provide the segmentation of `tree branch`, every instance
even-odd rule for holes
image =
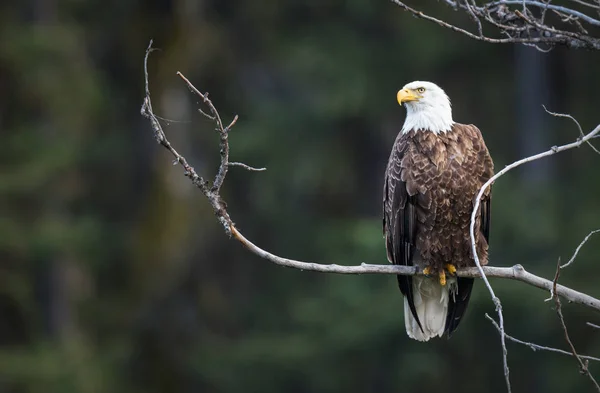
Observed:
[[[567,351],[556,348],[548,347],[525,341],[516,338],[505,333],[504,333],[506,338],[510,341],[529,347],[531,350],[536,351],[540,350],[543,351],[547,351],[569,356],[574,356],[572,352]],[[500,334],[501,334],[500,328],[496,321],[486,313],[485,316],[493,325]],[[589,356],[583,355],[579,355],[579,358],[591,361],[599,361],[600,363],[600,358],[596,357]]]
[[[479,5],[473,0],[455,1],[445,0],[446,4],[454,9],[463,11],[477,25],[477,34],[429,15],[409,6],[404,2],[397,0],[390,0],[394,3],[414,16],[431,22],[479,41],[496,44],[517,43],[535,47],[539,51],[546,52],[559,45],[574,48],[600,50],[600,38],[589,35],[583,24],[595,27],[600,26],[600,21],[583,12],[564,6],[553,5],[546,2],[527,0],[510,0],[483,2]],[[482,21],[486,22],[495,27],[504,38],[496,38],[483,34]],[[556,28],[546,22],[546,11],[550,11],[557,16],[562,28]],[[597,6],[586,3],[588,7],[598,11]],[[527,7],[532,7],[542,11],[534,13]]]

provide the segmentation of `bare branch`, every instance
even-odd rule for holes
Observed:
[[[570,338],[566,324],[562,312],[562,305],[559,297],[556,293],[556,288],[558,279],[560,275],[561,267],[559,258],[557,264],[556,271],[554,281],[553,283],[554,287],[553,293],[556,306],[556,311],[558,316],[564,333],[565,339],[569,346],[572,354],[576,359],[579,365],[581,373],[587,376],[591,380],[595,387],[598,392],[600,392],[600,386],[598,383],[589,371],[588,366],[588,360],[584,361],[580,355],[579,356]]]
[[[188,164],[187,160],[175,150],[167,139],[165,134],[157,118],[153,112],[150,95],[147,65],[149,54],[154,50],[151,40],[147,48],[144,60],[145,84],[145,96],[141,111],[142,116],[150,120],[151,124],[156,140],[172,154],[175,158],[175,162],[179,163],[184,169],[184,175],[189,178],[193,184],[197,186],[208,199],[218,219],[222,224],[226,234],[231,235],[229,228],[233,225],[219,194],[220,185],[224,179],[227,169],[228,154],[223,153],[228,151],[226,132],[223,128],[221,120],[215,107],[209,99],[207,94],[203,95],[179,73],[182,78],[188,82],[188,87],[195,93],[202,98],[213,114],[219,131],[221,135],[221,165],[213,183],[213,187],[209,187],[209,182],[197,174],[194,168]]]
[[[596,50],[600,50],[600,38],[591,36],[582,24],[595,27],[600,26],[600,21],[581,11],[544,2],[529,0],[508,0],[485,2],[478,6],[475,0],[451,1],[444,2],[455,10],[461,10],[473,20],[477,26],[477,34],[445,21],[426,14],[398,0],[390,0],[394,3],[414,16],[437,24],[443,27],[462,34],[479,41],[498,44],[511,43],[520,43],[524,45],[535,47],[539,51],[546,52],[558,45],[574,48],[582,48]],[[492,24],[504,38],[498,38],[484,35],[481,21]],[[561,28],[557,28],[546,23],[547,10],[556,15],[562,24]],[[542,11],[536,13],[532,12],[528,7],[532,7]],[[586,3],[588,7],[597,8],[593,5]],[[513,9],[520,5],[521,10]]]
[[[572,352],[567,351],[556,348],[548,347],[525,341],[520,340],[516,338],[505,333],[505,336],[508,340],[528,347],[535,352],[539,350],[543,351],[547,351],[569,356],[573,356]],[[486,313],[485,316],[493,325],[500,334],[501,332],[500,328],[496,321],[492,318]],[[599,361],[600,363],[600,358],[596,357],[589,356],[583,355],[578,355],[582,359],[593,361]]]

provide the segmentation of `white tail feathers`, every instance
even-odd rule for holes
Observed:
[[[456,279],[450,276],[446,285],[442,287],[437,277],[425,277],[415,276],[412,278],[413,292],[413,297],[415,308],[423,329],[422,331],[412,314],[406,296],[404,299],[404,306],[405,324],[407,333],[410,338],[420,341],[427,341],[432,338],[437,336],[441,337],[444,333],[449,301],[450,291],[454,291],[456,286]]]

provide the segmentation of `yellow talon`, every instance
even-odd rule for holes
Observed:
[[[447,272],[448,271],[449,274],[453,275],[455,274],[457,270],[455,265],[451,264],[445,264],[445,268]]]
[[[443,269],[439,274],[439,279],[440,285],[445,286],[446,284],[446,275]]]
[[[429,275],[431,274],[431,270],[430,267],[425,267],[423,270],[423,274],[425,275]]]

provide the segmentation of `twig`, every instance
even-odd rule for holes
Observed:
[[[516,338],[505,333],[505,336],[508,340],[528,347],[535,352],[539,350],[552,352],[560,354],[569,356],[573,356],[574,353],[563,350],[556,348],[548,347],[525,341]],[[486,313],[485,316],[493,325],[497,329],[500,334],[501,332],[500,328],[495,320]],[[600,363],[600,358],[596,357],[589,356],[583,355],[578,355],[583,359],[593,361],[599,361]]]
[[[216,130],[219,134],[220,138],[220,146],[221,164],[219,167],[211,188],[211,192],[218,194],[226,176],[228,168],[229,152],[229,145],[227,141],[228,136],[228,132],[231,128],[237,122],[238,116],[236,115],[229,126],[225,127],[218,112],[211,101],[208,97],[208,93],[203,94],[181,73],[177,71],[177,75],[184,80],[190,91],[200,97],[207,106],[212,114],[212,117],[203,112],[202,113],[209,118],[212,118],[216,124]]]
[[[252,167],[240,162],[229,162],[228,165],[231,166],[238,166],[250,171],[264,171],[268,168],[262,167],[263,168],[258,168]]]
[[[576,125],[579,131],[581,137],[585,136],[582,128],[578,120],[569,114],[558,113],[550,111],[543,105],[542,104],[543,109],[549,114],[556,117],[560,117],[567,118],[573,121]],[[588,140],[586,143],[597,153],[600,154],[600,151]]]
[[[600,6],[588,3],[584,1],[580,0],[570,0],[581,5],[592,8],[599,10],[600,10]]]
[[[600,325],[597,325],[590,322],[587,322],[586,324],[591,327],[595,328],[596,329],[600,329]]]
[[[571,258],[568,262],[561,266],[559,267],[562,269],[567,267],[574,262],[574,261],[583,245],[588,241],[590,237],[596,233],[600,232],[600,229],[598,229],[590,232],[583,240],[578,246],[575,251]]]
[[[556,306],[556,311],[558,316],[564,333],[565,339],[569,346],[572,354],[576,359],[578,363],[580,368],[580,372],[585,375],[591,380],[595,387],[598,392],[600,392],[600,386],[593,376],[589,371],[588,367],[589,363],[587,360],[584,361],[581,356],[579,356],[570,338],[566,324],[562,312],[562,307],[560,299],[558,295],[556,295],[557,290],[556,289],[558,279],[560,275],[561,267],[560,258],[557,263],[556,271],[555,276],[553,283],[554,287],[553,293]]]

